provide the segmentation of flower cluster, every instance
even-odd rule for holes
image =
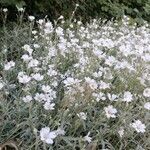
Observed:
[[[86,140],[89,144],[93,140],[99,140],[101,135],[107,139],[109,134],[111,138],[115,134],[119,139],[128,136],[132,137],[133,135],[138,133],[147,134],[149,129],[148,119],[150,107],[150,41],[150,30],[147,24],[141,27],[136,27],[136,25],[129,25],[128,18],[125,17],[121,24],[109,22],[100,25],[99,20],[93,20],[85,26],[79,21],[74,21],[77,23],[64,27],[65,22],[61,16],[58,20],[60,24],[53,24],[45,19],[41,19],[37,21],[38,29],[31,31],[30,43],[24,43],[21,48],[21,55],[14,63],[14,59],[9,61],[7,59],[2,62],[3,72],[0,81],[0,93],[6,97],[14,98],[14,102],[18,101],[24,105],[29,107],[29,115],[33,113],[37,118],[40,117],[45,121],[39,121],[36,125],[36,120],[33,116],[33,125],[38,127],[40,131],[39,135],[41,141],[50,145],[55,145],[55,140],[60,143],[60,140],[66,141],[68,136],[72,136],[74,141],[78,140],[83,142],[85,148]],[[29,16],[30,25],[35,21],[35,16]],[[11,96],[12,88],[17,92],[16,96]],[[48,126],[52,126],[53,131],[48,127],[42,128],[42,126]],[[65,127],[66,132],[60,128],[57,126]],[[58,135],[62,135],[62,139],[57,139]],[[9,74],[14,74],[14,77],[9,77]],[[38,117],[35,112],[39,113]],[[9,96],[5,93],[10,93]]]

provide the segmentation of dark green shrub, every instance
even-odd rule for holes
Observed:
[[[42,0],[0,0],[0,5],[3,7],[9,7],[10,11],[14,11],[14,9],[16,5],[20,7],[26,7],[26,13],[34,15],[38,17],[42,17],[48,14],[48,15],[52,20],[57,18],[61,15],[62,15],[66,18],[70,17],[75,7],[76,3],[80,5],[75,15],[77,17],[76,18],[84,20],[89,20],[89,18],[94,18],[99,17],[108,19],[115,18],[119,19],[120,18],[125,14],[130,16],[134,18],[139,22],[140,22],[144,19],[145,20],[150,21],[150,0],[99,0]]]

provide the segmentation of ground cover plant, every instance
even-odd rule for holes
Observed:
[[[121,22],[107,22],[100,20],[92,20],[84,26],[81,21],[77,21],[72,18],[66,23],[62,15],[53,24],[46,18],[38,20],[33,16],[29,16],[29,21],[22,24],[22,19],[23,9],[19,9],[20,17],[18,20],[18,24],[10,28],[4,24],[1,34],[0,51],[0,141],[1,147],[8,143],[24,150],[87,150],[150,150],[150,39],[150,30],[149,26],[146,22],[143,26],[137,28],[136,24],[130,24],[130,19],[125,16]],[[3,9],[4,20],[7,15],[7,9]]]

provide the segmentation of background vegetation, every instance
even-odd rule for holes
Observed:
[[[11,15],[10,18],[14,18],[15,13],[16,15],[15,9],[16,5],[19,7],[26,7],[26,12],[35,16],[39,18],[43,18],[43,16],[47,15],[49,16],[51,20],[53,20],[57,18],[61,15],[62,15],[66,18],[71,15],[71,14],[75,7],[75,4],[79,4],[78,10],[76,13],[76,17],[80,20],[82,17],[82,21],[88,20],[91,18],[95,18],[97,17],[109,19],[114,18],[118,18],[116,19],[122,18],[123,14],[128,15],[135,19],[140,23],[144,20],[150,21],[150,0],[42,0],[0,0],[0,5],[3,9],[3,7],[8,7]]]

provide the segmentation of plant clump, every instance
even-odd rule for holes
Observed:
[[[23,149],[55,149],[59,150],[66,149],[87,149],[89,143],[94,145],[97,149],[143,149],[148,150],[150,147],[150,126],[149,122],[150,114],[150,30],[148,23],[138,28],[135,24],[130,26],[129,18],[125,16],[121,22],[110,22],[105,23],[100,20],[92,20],[84,26],[80,21],[75,21],[65,25],[65,21],[62,16],[53,25],[49,20],[45,19],[36,20],[34,16],[29,16],[29,22],[24,27],[23,25],[10,31],[5,27],[3,40],[1,41],[0,58],[0,111],[1,115],[0,119],[2,123],[0,123],[0,141],[3,143],[9,140],[16,140]],[[34,28],[35,20],[38,27]]]

